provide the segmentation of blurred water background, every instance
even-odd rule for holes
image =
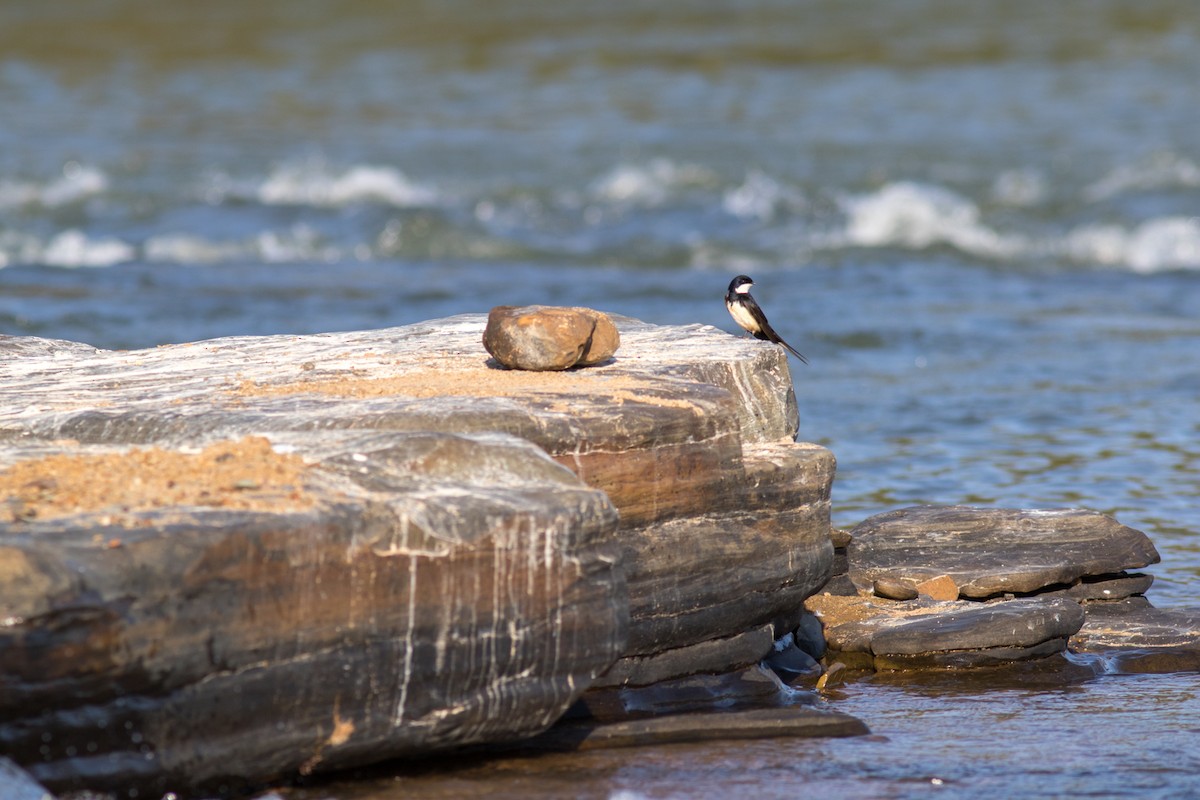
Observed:
[[[1160,607],[1189,603],[1200,568],[1200,4],[1188,0],[805,2],[561,2],[462,0],[209,0],[203,4],[146,0],[7,0],[0,8],[0,331],[131,348],[235,334],[296,333],[392,326],[509,303],[582,304],[663,324],[703,322],[735,332],[720,299],[731,276],[747,271],[776,328],[812,361],[793,365],[804,439],[828,445],[839,457],[834,523],[850,526],[870,514],[918,502],[1097,508],[1149,533],[1164,556],[1150,597]],[[838,763],[847,783],[824,784],[803,765],[813,745],[730,743],[703,776],[667,755],[641,752],[637,763],[659,764],[645,796],[691,797],[700,776],[719,792],[744,784],[761,797],[810,785],[882,797],[926,796],[930,767],[902,754],[943,741],[919,690],[864,685],[842,702],[893,737],[870,758],[838,760],[843,744],[822,743],[817,761]],[[1099,750],[1139,754],[1150,762],[1140,796],[1180,796],[1179,769],[1200,770],[1195,677],[1110,677],[1074,690],[1096,708],[1109,740],[1074,727]],[[941,795],[1012,796],[992,789],[1031,775],[1022,755],[963,748],[937,762]],[[1003,733],[1035,751],[1060,744],[1063,698],[998,692],[987,701],[1029,723]],[[1021,796],[1118,795],[1127,769],[1093,765],[1083,749],[1069,784],[1061,770],[1021,784]],[[582,769],[580,797],[643,790]],[[980,695],[935,692],[944,716],[971,718]],[[794,772],[752,770],[766,747],[786,749]],[[1151,705],[1157,730],[1110,709]],[[1154,736],[1177,743],[1169,756],[1144,740]]]

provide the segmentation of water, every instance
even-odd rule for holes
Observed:
[[[744,793],[769,800],[791,800],[798,796],[910,799],[947,798],[1178,797],[1195,797],[1195,776],[1200,764],[1192,739],[1200,729],[1200,699],[1195,675],[1108,677],[1051,689],[988,686],[953,677],[906,685],[857,684],[836,701],[838,709],[872,717],[872,736],[840,740],[767,740],[659,747],[649,751],[618,750],[460,762],[389,774],[387,770],[366,771],[354,780],[288,791],[287,800],[407,798],[411,800],[493,798],[500,800],[554,800],[565,797],[617,800],[722,800]],[[1130,695],[1153,699],[1130,704]]]
[[[1151,596],[1160,607],[1189,603],[1200,565],[1200,83],[1200,6],[1187,0],[972,3],[933,0],[871,5],[811,2],[539,3],[223,0],[191,5],[132,0],[11,1],[0,8],[0,333],[66,338],[118,349],[244,333],[306,332],[391,326],[509,303],[583,304],[664,324],[703,322],[734,331],[719,298],[732,275],[748,271],[776,328],[813,362],[795,369],[803,437],[830,446],[839,458],[834,522],[850,526],[870,514],[917,502],[1096,507],[1148,532],[1164,555]],[[1194,676],[1110,676],[1061,691],[858,684],[834,702],[887,735],[887,742],[743,743],[589,756],[562,765],[580,795],[646,791],[647,796],[693,796],[703,781],[765,795],[819,784],[830,794],[897,796],[969,790],[1000,797],[1014,780],[1025,794],[1182,796],[1200,748],[1178,732],[1197,730]],[[376,783],[340,786],[337,798],[401,796]],[[1069,766],[1048,775],[1035,756],[1060,748]],[[996,741],[963,729],[979,717],[1004,735]],[[593,759],[628,777],[614,782],[590,769]],[[452,794],[458,776],[431,777],[435,791]],[[555,785],[538,772],[520,786]]]

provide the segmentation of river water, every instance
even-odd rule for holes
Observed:
[[[735,331],[720,299],[731,276],[746,271],[777,330],[811,360],[794,367],[803,438],[829,446],[839,458],[834,523],[849,526],[871,514],[918,502],[1097,508],[1149,533],[1164,556],[1150,597],[1160,607],[1190,603],[1200,561],[1200,5],[1191,0],[1014,2],[640,2],[221,0],[190,4],[129,0],[11,0],[0,7],[0,333],[60,337],[121,349],[234,334],[326,331],[397,325],[509,303],[582,304],[663,324],[702,322]],[[778,798],[818,790],[825,796],[1185,796],[1200,765],[1198,677],[1109,675],[1060,687],[991,686],[986,679],[850,684],[829,704],[862,717],[879,736],[854,742],[745,742],[494,763],[402,780],[354,780],[321,790],[337,800],[457,795],[475,785],[516,797],[710,797],[737,791]]]

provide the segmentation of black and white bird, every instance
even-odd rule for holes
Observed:
[[[727,309],[736,323],[758,339],[773,342],[781,345],[807,365],[807,360],[801,353],[782,339],[770,325],[764,313],[749,292],[750,288],[754,285],[752,279],[745,275],[739,275],[730,282],[725,299]]]

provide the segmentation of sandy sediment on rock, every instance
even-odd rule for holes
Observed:
[[[251,437],[219,442],[192,452],[151,447],[106,453],[61,453],[17,462],[0,471],[0,523],[51,519],[80,513],[112,510],[114,523],[129,521],[128,513],[181,506],[204,506],[238,510],[298,510],[313,506],[313,499],[303,490],[307,465],[301,456],[275,453],[266,437]]]
[[[244,397],[282,396],[306,393],[312,393],[356,399],[378,398],[396,395],[415,398],[451,397],[516,397],[576,395],[587,392],[599,393],[618,402],[651,402],[678,407],[691,407],[689,401],[667,397],[668,382],[664,380],[640,380],[621,375],[607,374],[599,367],[546,372],[497,369],[481,364],[477,366],[458,364],[452,369],[427,369],[401,375],[378,377],[345,377],[265,383],[245,379],[233,390],[233,394]]]

